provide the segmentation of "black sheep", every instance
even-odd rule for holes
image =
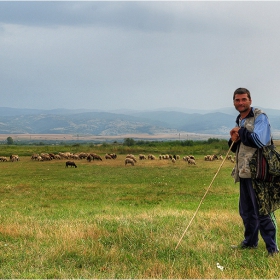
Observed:
[[[68,165],[69,166],[77,168],[77,164],[76,166],[75,162],[71,161],[67,161],[66,164],[65,168],[66,166],[68,169]]]

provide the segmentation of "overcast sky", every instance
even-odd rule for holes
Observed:
[[[124,109],[135,109],[146,110],[170,107],[198,109],[215,109],[233,106],[232,95],[237,87],[247,87],[251,92],[254,106],[269,108],[280,109],[280,31],[280,2],[208,1],[204,2],[194,1],[175,1],[103,2],[88,1],[84,2],[65,1],[57,2],[0,2],[0,107],[51,109],[61,108],[72,109],[97,109],[101,110]]]

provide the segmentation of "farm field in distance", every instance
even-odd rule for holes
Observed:
[[[176,250],[175,247],[198,206],[200,201],[223,160],[205,161],[203,156],[214,153],[225,155],[228,150],[224,143],[213,143],[191,147],[163,146],[143,147],[124,147],[111,145],[91,146],[74,145],[60,146],[14,146],[0,145],[0,155],[19,154],[20,160],[15,162],[0,162],[1,185],[0,216],[0,278],[49,278],[63,279],[67,278],[124,279],[132,278],[143,279],[188,279],[217,278],[221,279],[268,278],[279,278],[278,268],[280,263],[280,257],[268,258],[263,240],[261,238],[258,250],[233,250],[229,245],[238,243],[242,240],[243,228],[238,212],[239,186],[235,185],[230,175],[234,164],[229,159],[225,161],[192,224]],[[78,168],[65,167],[66,159],[46,161],[30,160],[33,152],[57,152],[59,151],[77,152],[81,151],[98,153],[102,159],[89,162],[85,159],[74,160]],[[138,158],[134,166],[123,164],[127,153],[132,153]],[[174,163],[170,160],[159,160],[159,155],[168,153],[181,155]],[[151,153],[157,156],[155,160],[138,160],[139,153],[147,155]],[[196,165],[191,165],[182,159],[186,155],[194,154]],[[116,159],[105,160],[105,154],[112,152],[118,154]],[[279,212],[275,215],[279,222]],[[217,267],[218,262],[224,269]]]
[[[227,139],[229,137],[222,135],[199,134],[195,133],[161,133],[159,134],[152,134],[154,135],[146,134],[130,134],[113,136],[105,135],[83,135],[75,134],[77,135],[71,134],[0,134],[0,143],[6,143],[7,137],[12,137],[15,142],[22,141],[43,141],[41,142],[48,141],[55,141],[59,142],[64,141],[104,141],[102,142],[111,141],[119,141],[125,138],[141,139],[146,140],[206,140],[212,137],[215,138]]]

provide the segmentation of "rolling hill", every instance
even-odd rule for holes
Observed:
[[[235,120],[237,113],[233,108],[224,108],[219,110],[196,113],[188,109],[182,110],[168,109],[164,109],[152,111],[129,111],[109,112],[82,110],[69,110],[65,109],[47,110],[19,109],[3,107],[0,110],[0,134],[74,134],[111,136],[129,134],[142,134],[144,133],[152,135],[158,133],[178,133],[182,132],[219,135],[228,135],[230,130],[235,124]],[[264,109],[269,117],[273,133],[278,135],[280,131],[280,110],[274,110]]]

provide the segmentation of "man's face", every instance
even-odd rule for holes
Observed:
[[[242,94],[236,94],[233,102],[234,102],[235,109],[241,113],[249,112],[252,101],[252,100],[249,99],[246,93]]]

